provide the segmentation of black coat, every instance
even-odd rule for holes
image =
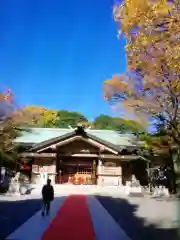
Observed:
[[[54,198],[54,190],[52,186],[50,185],[46,185],[44,186],[43,186],[42,190],[42,194],[43,200],[48,201],[52,201]]]

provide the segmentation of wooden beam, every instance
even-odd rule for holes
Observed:
[[[104,150],[106,150],[117,155],[118,153],[118,151],[114,150],[111,148],[97,142],[89,138],[84,140],[86,141],[86,142],[95,146],[99,147],[99,149]]]
[[[79,136],[76,136],[72,137],[68,139],[62,141],[55,144],[53,144],[49,145],[44,148],[38,150],[39,153],[50,148],[55,149],[58,147],[68,144],[76,140],[79,140],[83,137]]]
[[[97,158],[100,156],[98,154],[94,154],[84,153],[81,154],[77,153],[78,154],[68,153],[67,154],[65,153],[63,154],[59,154],[59,156],[66,157],[78,157],[93,158]]]
[[[117,156],[111,155],[107,155],[103,154],[105,155],[100,155],[100,158],[105,160],[106,159],[119,160],[124,161],[128,161],[135,160],[139,159],[139,156],[137,155],[121,155]]]
[[[60,156],[78,157],[93,158],[109,159],[118,160],[126,161],[129,160],[129,161],[131,160],[135,160],[140,158],[139,156],[135,155],[124,155],[120,156],[107,154],[99,154],[101,155],[97,154],[61,154]]]
[[[117,155],[118,153],[118,151],[114,150],[113,149],[98,142],[89,138],[84,138],[81,136],[74,136],[76,137],[72,137],[61,142],[59,142],[55,144],[53,144],[39,150],[38,151],[39,153],[49,148],[56,149],[59,147],[60,147],[73,142],[77,140],[79,140],[89,143],[91,145],[96,147],[97,148],[109,151],[110,152]]]
[[[88,154],[82,153],[84,154],[62,154],[58,156],[67,157],[74,157],[81,158],[79,157],[90,158],[100,158],[105,160],[106,159],[116,160],[125,161],[129,161],[134,160],[141,159],[141,157],[137,155],[122,155],[116,156],[118,155],[102,154]],[[57,156],[57,154],[55,153],[38,153],[27,152],[19,154],[20,157],[28,157],[45,158],[56,158]]]
[[[20,157],[31,157],[46,158],[56,158],[57,154],[55,153],[38,153],[27,152],[19,154]]]

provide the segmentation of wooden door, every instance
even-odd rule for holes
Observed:
[[[132,169],[131,162],[125,162],[127,163],[123,163],[122,166],[122,184],[125,185],[127,181],[131,181],[132,179]]]

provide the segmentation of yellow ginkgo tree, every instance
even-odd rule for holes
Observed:
[[[177,0],[170,1],[164,0],[126,0],[121,4],[114,5],[114,18],[118,25],[118,29],[119,37],[123,36],[126,40],[125,51],[127,55],[127,71],[122,75],[117,75],[104,82],[104,90],[106,99],[116,104],[121,103],[127,112],[131,114],[143,123],[161,116],[166,126],[167,133],[169,137],[169,141],[173,146],[177,146],[178,154],[175,156],[180,156],[180,68],[180,2]]]
[[[29,121],[29,125],[43,127],[55,127],[58,118],[58,114],[56,110],[48,109],[44,107],[38,106],[28,106],[23,109],[23,110],[25,114],[27,117],[28,121],[32,118],[30,123]]]

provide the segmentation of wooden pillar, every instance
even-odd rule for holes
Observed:
[[[57,152],[56,159],[55,158],[56,164],[56,173],[55,182],[56,184],[60,183],[59,169],[59,164],[60,166],[59,161],[59,152]]]
[[[92,184],[96,185],[96,174],[97,164],[95,159],[94,158],[92,165]]]
[[[56,177],[57,175],[56,179],[56,183],[61,184],[63,183],[62,178],[62,166],[63,158],[60,152],[58,152],[56,159]]]

